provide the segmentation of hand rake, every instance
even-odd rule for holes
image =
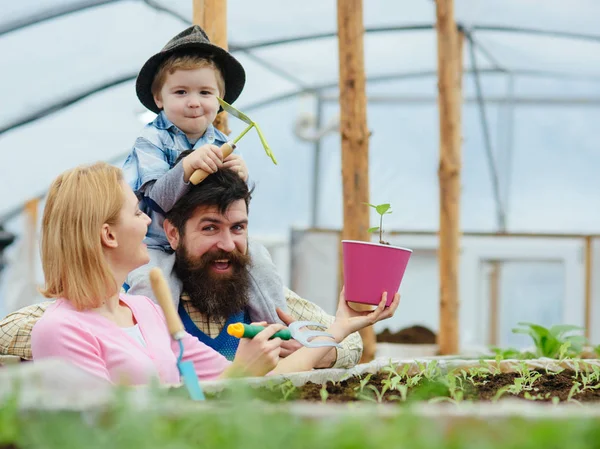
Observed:
[[[233,141],[228,141],[220,147],[224,158],[228,157],[232,153],[236,146],[236,143],[249,131],[253,128],[255,128],[266,154],[270,157],[274,164],[278,164],[261,130],[257,123],[253,121],[246,115],[221,99],[218,96],[217,98],[224,111],[241,120],[248,125]],[[208,173],[198,168],[191,176],[190,179],[191,184],[197,185],[207,177]]]
[[[300,329],[306,326],[312,326],[322,328],[328,327],[320,323],[308,321],[295,321],[289,325],[287,329],[283,329],[275,333],[271,338],[280,338],[284,340],[294,339],[306,347],[312,348],[323,347],[341,347],[335,340],[331,341],[317,340],[319,341],[311,341],[316,337],[324,336],[333,339],[333,335],[329,333],[321,331],[307,330],[301,331]],[[262,326],[254,325],[250,325],[242,323],[235,323],[228,326],[227,331],[230,335],[240,338],[252,338],[265,328]]]

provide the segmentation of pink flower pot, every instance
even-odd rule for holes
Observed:
[[[394,294],[398,291],[409,260],[412,253],[410,249],[374,243],[360,241],[342,240],[344,275],[345,295],[346,301],[351,302],[377,305],[381,299],[382,292],[387,291],[387,305],[389,306],[393,299]]]

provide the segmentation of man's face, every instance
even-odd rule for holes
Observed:
[[[250,280],[247,268],[251,258],[246,254],[247,242],[247,212],[245,202],[240,200],[231,205],[224,215],[220,214],[216,207],[201,208],[186,222],[183,237],[171,242],[172,246],[176,247],[176,260],[174,269],[191,301],[195,309],[209,317],[225,319],[243,310],[248,303]]]
[[[236,200],[227,210],[225,214],[220,214],[216,206],[210,206],[198,209],[186,223],[183,239],[179,244],[183,244],[189,257],[197,260],[209,252],[218,253],[231,253],[235,249],[242,254],[247,254],[247,237],[248,217],[246,205],[244,200]],[[225,256],[213,262],[209,268],[211,274],[227,276],[232,273],[232,267],[229,259]]]

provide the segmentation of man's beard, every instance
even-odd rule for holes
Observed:
[[[183,291],[189,295],[191,304],[201,313],[209,319],[218,320],[226,320],[231,316],[245,309],[249,300],[250,275],[247,268],[251,261],[250,255],[243,254],[236,249],[229,253],[221,250],[209,252],[195,259],[189,255],[182,244],[177,249],[174,270],[176,274],[183,283]],[[218,273],[214,271],[213,262],[222,259],[229,259],[230,269],[229,273]]]

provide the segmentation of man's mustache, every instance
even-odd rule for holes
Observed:
[[[217,260],[228,260],[233,266],[244,267],[250,263],[250,255],[241,253],[237,248],[230,252],[219,250],[210,251],[202,255],[199,259],[193,260],[189,260],[189,268],[192,270],[201,269],[206,267]]]

